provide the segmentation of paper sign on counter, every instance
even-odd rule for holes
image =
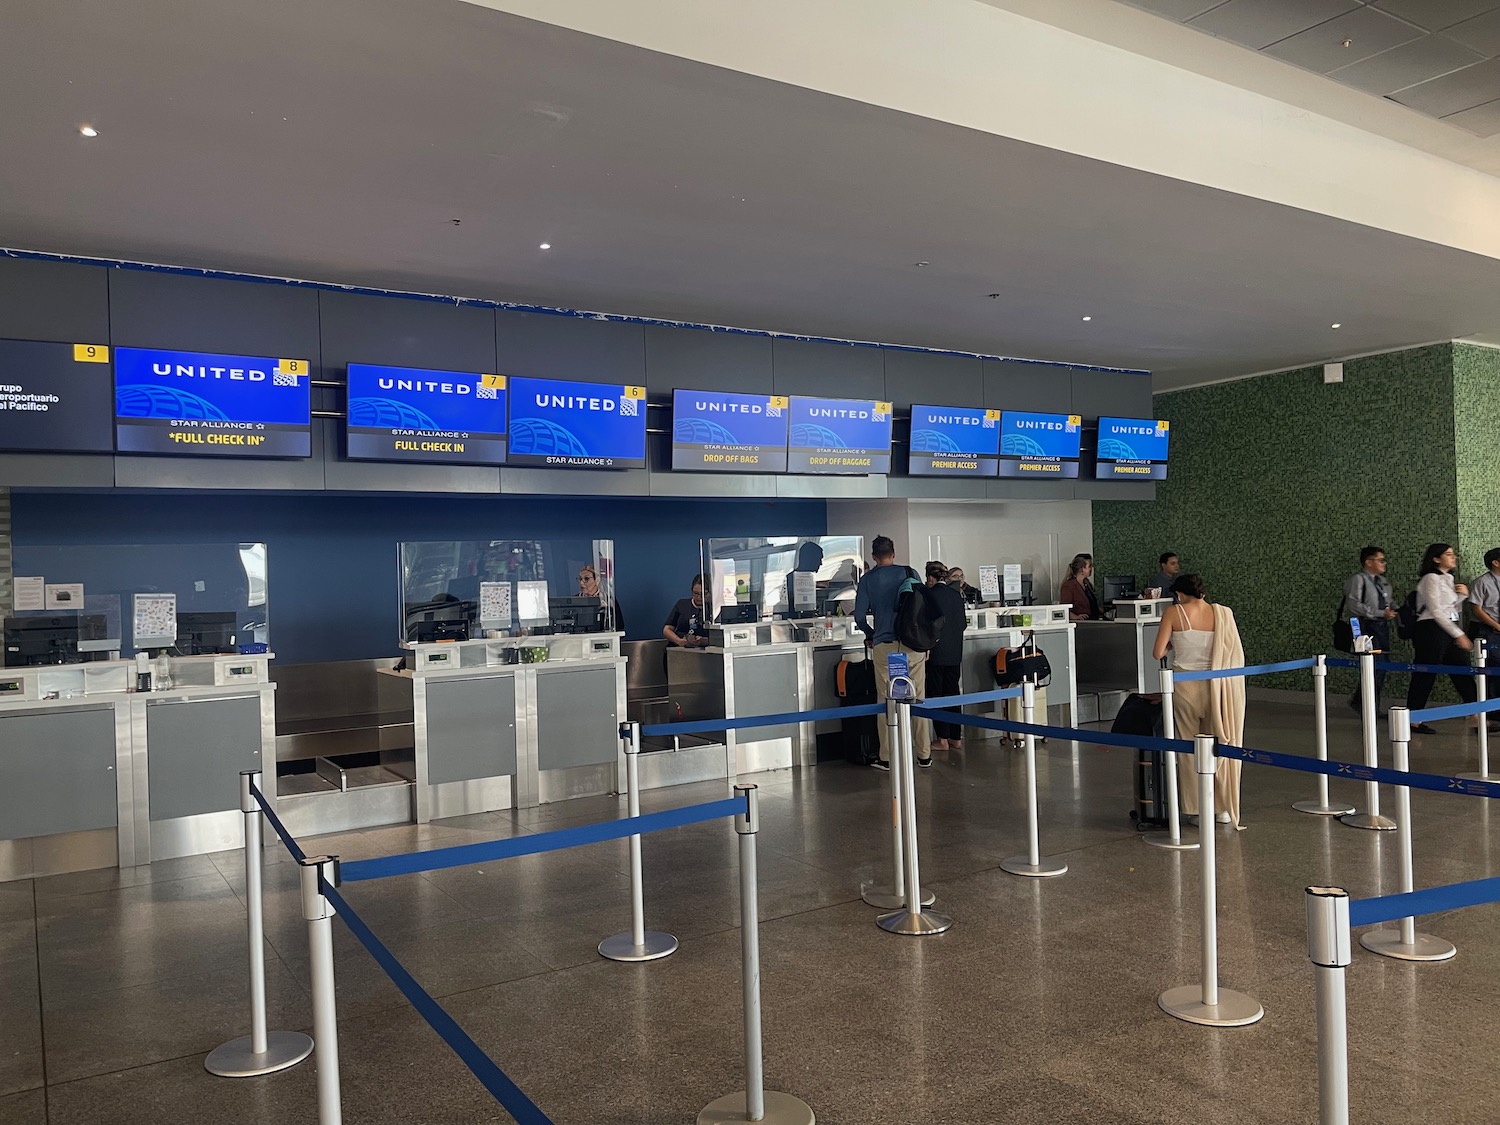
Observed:
[[[13,579],[14,611],[41,611],[45,609],[45,578],[41,576],[18,576]]]

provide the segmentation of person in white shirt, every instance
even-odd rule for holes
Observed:
[[[1429,544],[1424,554],[1415,599],[1419,615],[1413,636],[1415,664],[1467,665],[1472,644],[1460,625],[1463,598],[1469,594],[1468,588],[1452,578],[1458,562],[1455,549],[1447,543]],[[1407,706],[1412,711],[1424,709],[1436,680],[1436,673],[1413,672],[1408,690]],[[1470,704],[1477,699],[1477,691],[1472,675],[1455,674],[1450,677],[1460,697]],[[1425,722],[1412,725],[1413,733],[1431,734],[1437,732]]]

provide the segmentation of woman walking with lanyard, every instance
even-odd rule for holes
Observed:
[[[1459,625],[1463,599],[1468,593],[1467,587],[1455,581],[1453,575],[1458,560],[1454,548],[1445,542],[1428,545],[1424,554],[1415,600],[1419,615],[1412,638],[1415,651],[1414,662],[1418,664],[1467,665],[1472,643]],[[1430,672],[1413,672],[1408,689],[1407,705],[1412,712],[1425,708],[1437,676]],[[1472,703],[1478,696],[1472,675],[1455,674],[1450,677],[1463,702]],[[1424,721],[1412,725],[1412,733],[1431,734],[1438,732]]]

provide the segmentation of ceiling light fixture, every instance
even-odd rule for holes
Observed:
[[[82,124],[78,130],[81,135],[87,138],[93,138],[99,136],[97,131],[91,124]]]
[[[1347,48],[1351,47],[1353,42],[1351,38],[1346,38],[1342,40],[1341,45],[1342,47]]]
[[[1334,323],[1330,325],[1332,329],[1339,329],[1342,327],[1341,323]]]
[[[1088,322],[1092,320],[1092,316],[1083,316],[1082,319],[1084,322]]]
[[[539,249],[543,251],[551,250],[551,244],[547,242],[542,242],[544,243],[539,244]]]
[[[926,267],[930,265],[930,261],[922,260],[914,263],[915,267]]]

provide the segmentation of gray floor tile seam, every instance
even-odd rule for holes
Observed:
[[[221,966],[182,974],[175,969],[166,970],[163,976],[151,979],[145,979],[112,987],[100,988],[48,998],[45,986],[46,975],[39,970],[39,988],[44,1013],[49,1003],[55,1008],[65,1002],[80,1002],[85,999],[103,998],[137,989],[170,983],[174,985],[235,972],[248,976],[248,952],[241,948],[241,960]],[[265,966],[269,972],[277,963],[307,996],[311,991],[298,977],[292,966],[267,938],[266,943]]]

